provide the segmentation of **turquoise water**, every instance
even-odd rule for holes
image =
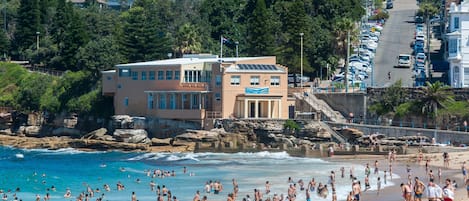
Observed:
[[[227,194],[232,192],[233,186],[231,180],[235,177],[239,186],[238,201],[248,193],[252,198],[254,188],[264,190],[267,179],[271,184],[272,193],[264,195],[264,199],[276,193],[286,195],[288,187],[287,178],[291,177],[295,182],[301,179],[307,183],[313,176],[317,182],[327,183],[330,171],[335,170],[337,177],[336,187],[339,200],[345,200],[346,196],[351,189],[351,182],[348,178],[350,164],[344,164],[329,162],[319,159],[291,157],[286,152],[272,153],[265,152],[228,154],[218,153],[134,153],[112,152],[84,152],[71,149],[49,150],[28,150],[5,147],[0,147],[0,187],[8,195],[8,200],[13,200],[13,194],[25,201],[34,200],[37,194],[42,197],[48,192],[53,200],[74,200],[81,192],[85,192],[88,186],[101,189],[101,193],[96,193],[94,198],[89,199],[95,201],[98,194],[105,193],[104,200],[114,201],[130,200],[132,191],[136,193],[138,200],[143,201],[156,200],[156,193],[150,190],[150,182],[154,181],[157,185],[165,185],[181,201],[191,201],[197,189],[202,193],[206,181],[212,180],[220,180],[225,189],[218,195],[208,194],[209,200],[226,200]],[[176,176],[161,178],[153,178],[146,175],[145,170],[157,170],[175,171]],[[363,181],[364,171],[364,166],[354,165],[356,175]],[[339,168],[346,166],[345,178],[341,180]],[[304,200],[305,192],[298,190],[297,200]],[[65,199],[63,196],[67,189],[71,190],[72,198]],[[120,181],[126,188],[118,192],[116,185]],[[108,184],[111,188],[111,192],[104,192],[103,184]],[[373,175],[370,179],[373,188],[377,177]],[[19,153],[24,154],[24,159],[19,159],[14,155]],[[185,166],[187,170],[187,174],[182,173]],[[316,194],[312,192],[312,198],[317,198]],[[389,181],[386,186],[395,185]],[[57,191],[50,190],[53,185]],[[19,192],[14,191],[19,188]]]

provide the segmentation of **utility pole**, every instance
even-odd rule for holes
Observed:
[[[427,33],[427,55],[428,55],[426,60],[427,64],[427,78],[429,78],[431,73],[430,70],[431,65],[430,50],[430,29],[429,16],[428,12],[424,12],[426,13],[426,17]]]
[[[303,37],[304,33],[300,33],[300,50],[301,48],[300,52],[301,50],[300,57],[300,62],[301,70],[300,68],[301,73],[300,84],[301,88],[303,88]]]
[[[348,68],[349,64],[350,50],[350,44],[349,46],[350,40],[350,30],[348,30],[347,33],[347,55],[345,61],[345,73],[344,77],[345,89],[346,91],[344,92],[348,93]]]

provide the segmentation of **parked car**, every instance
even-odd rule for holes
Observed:
[[[422,34],[418,34],[417,36],[416,34],[415,40],[418,41],[424,41],[425,40],[425,36]]]
[[[423,53],[418,53],[417,55],[416,53],[415,59],[417,63],[425,63],[426,55]]]
[[[392,0],[388,0],[386,3],[386,9],[392,9],[393,7],[393,1]]]

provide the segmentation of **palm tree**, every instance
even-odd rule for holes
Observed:
[[[336,37],[336,48],[334,48],[338,51],[335,53],[341,56],[346,56],[347,46],[347,37],[349,30],[351,33],[354,29],[354,22],[349,18],[341,18],[335,22],[334,27],[334,33]]]
[[[178,55],[176,56],[181,56],[184,54],[189,54],[200,53],[202,49],[201,40],[197,31],[196,26],[195,26],[188,23],[185,24],[179,28],[177,35],[177,44],[175,48],[175,52],[176,51]]]
[[[431,115],[434,119],[436,125],[436,121],[438,114],[438,108],[446,108],[447,104],[454,101],[453,94],[451,91],[447,90],[449,87],[438,81],[432,84],[427,81],[426,83],[426,87],[424,87],[422,93],[422,97],[420,101],[421,110],[422,114],[426,114],[427,116]]]

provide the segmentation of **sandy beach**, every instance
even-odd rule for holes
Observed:
[[[417,177],[426,184],[428,184],[429,178],[425,170],[425,160],[430,159],[430,170],[433,170],[435,177],[435,182],[441,187],[445,186],[444,181],[447,178],[456,181],[458,188],[456,189],[454,201],[467,201],[469,200],[463,180],[463,176],[461,172],[461,166],[465,160],[469,164],[469,151],[463,151],[459,152],[453,152],[449,153],[450,157],[450,161],[449,168],[444,168],[443,159],[443,153],[427,154],[423,154],[423,160],[419,165],[417,161],[417,154],[397,155],[396,160],[393,164],[392,169],[393,173],[397,174],[401,177],[390,180],[396,184],[396,185],[382,189],[378,196],[377,191],[366,191],[362,193],[362,200],[367,201],[372,201],[376,200],[383,201],[399,201],[403,200],[402,193],[400,186],[401,183],[407,183],[407,165],[410,166],[412,178]],[[367,155],[356,155],[352,156],[336,156],[327,160],[338,162],[349,162],[364,166],[368,163],[373,171],[373,165],[375,160],[378,160],[378,166],[380,170],[388,169],[388,163],[387,156]],[[441,168],[442,172],[441,180],[438,182],[438,168]],[[427,200],[424,192],[424,196],[422,200]],[[383,174],[379,176],[383,179]],[[389,175],[387,180],[390,181]],[[361,181],[363,187],[363,181]]]

